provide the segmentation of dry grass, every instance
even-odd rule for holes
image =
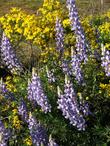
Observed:
[[[110,0],[109,1],[109,2],[106,2],[106,0],[103,0],[103,4],[101,4],[101,0],[76,0],[77,2],[77,6],[78,4],[79,11],[81,15],[90,15],[88,14],[94,15],[102,13],[105,11],[106,11],[110,8]]]
[[[1,16],[7,13],[8,11],[9,13],[10,8],[13,7],[18,7],[23,9],[24,10],[29,12],[30,13],[34,13],[37,9],[42,3],[42,0],[0,0],[0,16]]]
[[[43,0],[0,0],[0,16],[1,16],[5,14],[9,11],[11,7],[18,7],[22,8],[22,9],[27,11],[31,13],[35,13],[37,8],[42,4]],[[98,14],[102,12],[102,11],[106,11],[110,6],[110,0],[103,0],[104,2],[103,6],[101,6],[101,0],[76,0],[79,10],[79,11],[82,16],[90,14]],[[66,0],[60,0],[64,3],[65,3]]]

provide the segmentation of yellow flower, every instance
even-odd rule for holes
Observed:
[[[46,27],[43,32],[44,33],[48,33],[50,30],[50,28]]]
[[[63,27],[65,28],[69,26],[70,26],[70,20],[69,19],[65,19],[64,21],[63,19]]]
[[[13,127],[14,127],[19,130],[20,128],[21,130],[21,122],[18,117],[18,115],[13,115],[13,122],[12,120]]]
[[[10,107],[7,103],[2,110],[3,112],[8,110]]]
[[[24,139],[24,143],[28,146],[32,146],[32,140],[30,136],[28,138]]]
[[[13,109],[12,111],[14,115],[18,113],[18,110],[17,109]]]

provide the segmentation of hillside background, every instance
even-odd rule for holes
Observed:
[[[19,7],[23,9],[24,10],[28,11],[30,13],[36,13],[37,8],[41,5],[42,5],[43,0],[0,0],[0,16],[4,15],[6,13],[10,10],[11,7]],[[81,15],[82,16],[90,14],[94,14],[93,15],[101,13],[104,11],[108,10],[110,7],[110,0],[76,0],[79,10],[79,11]],[[65,0],[61,0],[62,4],[66,1]],[[102,6],[101,3],[101,2],[103,2]]]

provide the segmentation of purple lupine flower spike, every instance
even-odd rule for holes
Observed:
[[[0,119],[0,146],[8,146],[7,143],[10,137],[10,131],[7,129],[5,129],[4,125]]]
[[[28,85],[27,90],[28,94],[27,98],[32,102],[34,101],[33,98],[33,92],[32,87],[32,83],[28,78]]]
[[[78,12],[76,7],[75,0],[67,0],[67,7],[69,11],[69,16],[71,23],[72,30],[74,30],[76,38],[76,50],[78,55],[79,53],[80,60],[86,62],[88,60],[87,53],[87,46],[88,46],[85,36],[84,32],[79,19]]]
[[[1,78],[0,85],[0,93],[3,94],[7,93],[8,91],[7,87],[6,89],[6,84],[4,84],[2,79]]]
[[[74,126],[76,126],[78,130],[85,130],[86,125],[85,118],[84,120],[82,113],[81,115],[80,110],[77,102],[76,95],[75,91],[74,91],[72,83],[70,83],[70,82],[67,78],[66,76],[65,79],[65,83],[64,90],[64,94],[61,94],[60,91],[59,87],[58,89],[58,97],[59,95],[58,104],[58,108],[63,112],[63,116],[67,119],[69,119],[71,125],[72,124]]]
[[[64,32],[61,22],[61,20],[57,18],[56,23],[56,28],[55,26],[56,30],[56,45],[57,49],[60,53],[60,55],[61,57],[64,51]]]
[[[54,82],[53,83],[56,81],[56,80],[53,73],[53,70],[50,71],[50,69],[49,71],[47,65],[46,67],[46,71],[49,84],[50,83]]]
[[[28,98],[30,101],[34,101],[35,102],[41,107],[42,111],[44,111],[46,113],[51,111],[51,105],[48,103],[48,99],[43,90],[40,78],[38,76],[35,72],[34,69],[32,73],[32,77],[31,81],[28,86]]]
[[[14,94],[8,90],[6,86],[7,86],[3,81],[1,78],[0,83],[0,94],[4,96],[5,98],[9,98],[13,100],[14,98]]]
[[[7,67],[12,73],[15,72],[13,73],[18,72],[22,72],[23,70],[22,64],[20,63],[13,49],[12,48],[12,47],[9,40],[6,36],[4,32],[3,34],[1,44],[1,48],[0,46],[1,50],[1,58],[3,62],[4,65],[7,66]]]
[[[27,121],[28,119],[28,113],[26,104],[23,100],[19,103],[21,104],[18,106],[18,112],[20,116],[21,116],[24,121]]]
[[[61,66],[64,73],[65,74],[69,76],[72,74],[69,64],[69,62],[67,60],[63,60]]]
[[[81,93],[78,93],[79,99],[79,107],[82,114],[86,117],[91,114],[89,107],[89,106],[88,102],[84,100]]]
[[[73,53],[73,49],[71,49],[71,69],[72,73],[75,77],[76,81],[80,84],[84,82],[83,73],[81,67],[81,63],[79,54],[75,54]]]
[[[82,115],[87,116],[91,114],[90,109],[89,111],[89,106],[88,102],[82,101],[80,101],[80,111],[84,114]]]
[[[28,121],[28,125],[30,132],[30,136],[31,134],[33,144],[36,146],[42,146],[40,145],[48,146],[48,140],[49,142],[48,137],[49,136],[47,136],[45,128],[33,117],[31,113],[30,112]]]
[[[102,62],[101,66],[104,68],[106,75],[106,76],[110,77],[110,50],[106,50],[103,44],[102,45],[101,47],[102,51],[102,57],[101,58]]]

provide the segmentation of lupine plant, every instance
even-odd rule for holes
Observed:
[[[7,86],[3,81],[3,79],[1,79],[0,84],[0,94],[4,96],[6,98],[14,99],[14,94],[8,90],[6,86]]]
[[[0,121],[0,146],[8,146],[8,144],[7,143],[11,135],[10,131],[4,127],[4,126],[1,120]]]
[[[62,69],[64,73],[65,74],[69,76],[72,74],[69,61],[67,60],[63,60],[61,66]]]
[[[67,7],[69,11],[69,16],[71,23],[71,27],[74,32],[75,32],[76,40],[76,50],[78,55],[79,53],[80,60],[86,62],[88,57],[87,56],[87,51],[88,53],[87,48],[87,44],[84,32],[79,19],[78,12],[76,7],[75,0],[67,0]]]
[[[3,31],[3,36],[2,37],[0,50],[1,54],[1,58],[4,65],[13,73],[16,72],[14,73],[18,72],[19,73],[23,71],[23,69],[22,65],[18,59],[13,49],[9,40]]]
[[[81,67],[80,57],[79,54],[74,54],[73,50],[71,48],[71,67],[72,73],[75,77],[76,81],[80,84],[84,82],[83,73]]]
[[[62,111],[64,116],[65,116],[65,118],[70,120],[70,124],[72,124],[72,125],[77,127],[79,131],[80,130],[85,130],[86,124],[85,120],[83,116],[80,112],[79,106],[77,100],[76,94],[73,87],[72,83],[68,80],[67,81],[67,77],[65,77],[65,81],[64,94],[61,94],[60,91],[59,87],[58,89],[58,97],[59,95],[58,104],[58,108],[62,110],[60,111]]]
[[[104,68],[106,76],[108,76],[109,78],[110,74],[110,51],[105,49],[104,45],[102,45],[101,49],[102,47],[102,57],[101,58],[102,62],[101,66]]]
[[[32,77],[31,81],[28,86],[28,98],[30,101],[34,101],[36,103],[41,107],[42,111],[44,111],[46,113],[51,111],[51,106],[48,102],[47,96],[45,94],[43,90],[42,85],[40,78],[35,72],[34,69],[32,73]]]
[[[28,112],[26,104],[23,100],[19,103],[21,104],[18,106],[18,112],[20,116],[21,116],[23,120],[27,122],[28,118]]]
[[[54,71],[53,70],[49,70],[47,66],[46,67],[46,71],[49,84],[50,83],[54,82],[53,83],[55,82]]]
[[[0,85],[0,93],[3,94],[7,93],[8,91],[6,87],[6,84],[4,84],[2,79],[1,78]]]
[[[61,22],[61,20],[57,18],[56,23],[56,45],[57,49],[60,53],[60,57],[61,57],[64,51],[64,32]]]
[[[32,139],[33,144],[36,146],[44,146],[42,145],[47,146],[58,146],[58,144],[53,140],[51,136],[50,135],[49,139],[45,128],[36,120],[34,116],[30,113],[29,115],[28,124],[28,125]]]
[[[46,145],[44,146],[48,145],[48,137],[46,133],[46,129],[45,131],[44,127],[42,127],[42,125],[33,117],[31,113],[29,114],[28,125],[32,139],[34,145],[37,146]]]

